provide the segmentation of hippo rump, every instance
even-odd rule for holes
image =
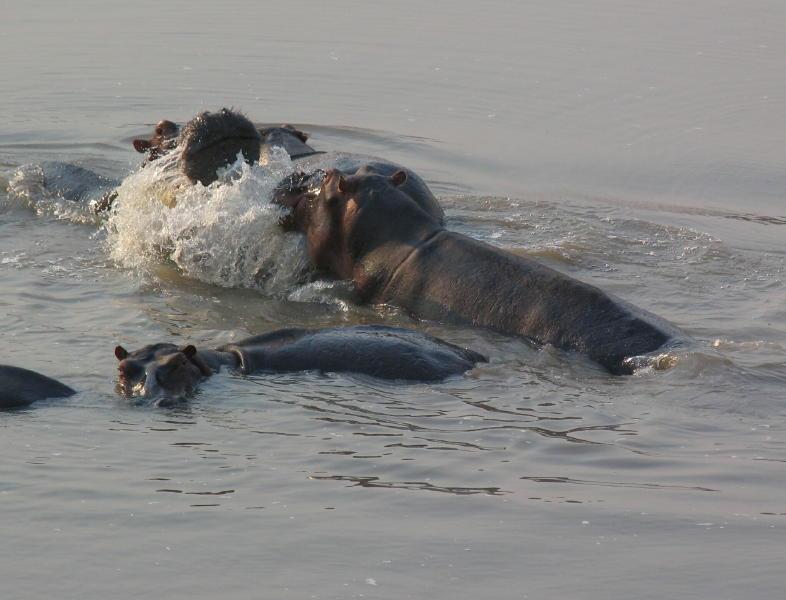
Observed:
[[[469,324],[523,337],[588,356],[614,374],[629,374],[633,369],[631,358],[656,351],[679,336],[675,329],[663,321],[587,283],[581,282],[528,258],[515,255],[466,236],[445,230],[437,219],[425,212],[401,189],[408,175],[402,170],[389,177],[361,172],[351,176],[335,170],[329,171],[317,192],[305,185],[301,190],[285,188],[277,192],[277,200],[292,210],[291,225],[307,236],[308,253],[315,267],[336,277],[351,280],[358,300],[367,303],[387,303],[401,307],[417,318]]]
[[[61,398],[70,396],[76,393],[73,389],[51,378],[31,370],[8,365],[0,365],[0,410],[26,406],[36,401],[51,398]]]
[[[376,325],[314,329],[285,329],[252,337],[213,349],[198,349],[191,345],[181,347],[167,343],[149,345],[130,353],[121,346],[116,347],[115,354],[118,360],[119,388],[123,394],[148,397],[162,397],[167,400],[181,399],[193,393],[201,380],[212,375],[225,366],[242,374],[311,371],[360,374],[387,380],[416,381],[438,381],[469,371],[476,363],[488,360],[480,354],[413,330]]]

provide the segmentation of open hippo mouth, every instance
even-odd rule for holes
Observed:
[[[215,112],[204,112],[196,116],[183,127],[177,145],[181,153],[183,173],[194,183],[198,181],[207,186],[217,179],[216,171],[234,162],[240,152],[248,163],[256,162],[259,158],[261,146],[261,137],[258,130],[250,120],[240,113],[225,108]]]
[[[309,203],[317,198],[326,177],[326,172],[320,168],[310,173],[298,172],[293,173],[280,182],[273,193],[273,202],[290,209],[290,214],[282,219],[282,225],[289,230],[302,230]]]

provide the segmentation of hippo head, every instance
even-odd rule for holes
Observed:
[[[274,201],[290,209],[290,214],[281,222],[286,227],[306,234],[310,258],[316,267],[342,278],[352,278],[357,261],[390,241],[403,248],[416,244],[417,240],[440,228],[439,222],[420,208],[410,196],[399,189],[407,180],[406,171],[400,170],[387,177],[362,168],[354,175],[348,176],[335,168],[322,174],[318,172],[312,175],[296,174],[280,185],[274,194]],[[321,179],[320,185],[316,188],[316,181]]]
[[[204,185],[208,185],[217,179],[216,171],[234,162],[240,152],[248,163],[256,162],[259,158],[261,145],[260,133],[251,121],[238,112],[224,108],[216,112],[202,112],[184,126],[177,140],[177,146],[181,153],[182,170],[192,183],[200,182]]]
[[[162,343],[146,346],[130,353],[120,345],[115,348],[115,355],[119,361],[118,370],[118,387],[120,392],[127,396],[141,396],[147,398],[159,399],[157,404],[164,405],[183,399],[192,394],[201,380],[214,373],[200,356],[193,345],[188,345],[181,348],[172,344]]]
[[[179,130],[178,126],[170,120],[160,120],[156,126],[153,135],[147,139],[133,139],[133,146],[137,152],[147,154],[145,163],[155,160],[164,154],[176,147]]]

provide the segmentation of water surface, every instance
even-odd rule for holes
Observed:
[[[0,415],[0,522],[4,535],[0,572],[7,597],[222,598],[773,598],[784,588],[786,405],[786,207],[786,79],[783,74],[785,9],[775,2],[412,3],[230,3],[208,7],[182,2],[111,5],[83,0],[75,3],[12,2],[3,6],[0,28],[3,84],[0,94],[0,361],[43,371],[80,390],[78,396]],[[129,211],[120,240],[77,208],[5,191],[22,164],[63,159],[121,179],[138,167],[129,142],[163,117],[183,122],[198,111],[233,105],[261,123],[293,122],[311,133],[314,146],[380,155],[404,163],[425,177],[446,209],[448,226],[594,283],[673,322],[697,341],[669,371],[642,370],[632,377],[612,378],[581,358],[483,331],[414,321],[386,307],[354,307],[340,286],[304,286],[288,279],[257,285],[252,262],[229,263],[230,245],[263,249],[279,242],[285,266],[296,264],[298,242],[277,237],[262,199],[267,180],[244,179],[254,190],[203,195],[175,225],[197,227],[207,248],[185,245],[177,256],[154,253],[160,222]],[[214,344],[278,328],[379,322],[414,327],[486,353],[491,363],[441,384],[397,385],[360,377],[310,374],[212,378],[187,405],[168,411],[130,403],[115,393],[113,348],[167,340]],[[201,251],[215,260],[188,270]],[[214,226],[217,213],[234,218],[225,228]]]

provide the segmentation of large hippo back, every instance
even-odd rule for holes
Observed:
[[[361,174],[376,174],[388,177],[399,171],[404,171],[407,175],[406,182],[398,188],[407,194],[427,213],[442,223],[444,219],[444,212],[436,198],[423,180],[413,171],[405,167],[378,157],[360,154],[340,152],[324,152],[296,158],[293,161],[297,169],[307,172],[311,172],[320,169],[326,171],[330,169],[337,169],[348,175]]]
[[[515,255],[460,234],[442,230],[413,251],[374,300],[401,306],[420,318],[473,324],[505,333],[513,333],[564,349],[582,352],[615,374],[631,373],[633,366],[627,359],[652,352],[679,336],[677,330],[661,319],[605,292],[594,286],[569,277],[531,259]]]
[[[218,348],[218,351],[235,353],[239,358],[241,372],[248,373],[261,371],[276,372],[291,372],[313,370],[325,372],[352,372],[390,380],[436,381],[471,369],[475,363],[487,360],[477,353],[412,330],[382,326],[363,326],[328,328],[319,330],[286,329],[250,338]]]

